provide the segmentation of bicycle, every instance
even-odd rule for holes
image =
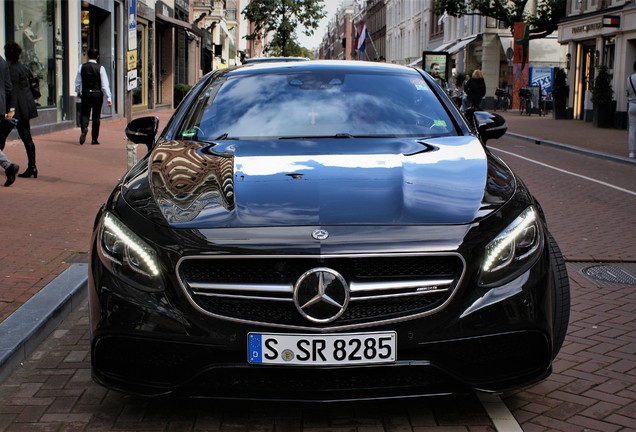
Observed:
[[[518,93],[520,100],[520,115],[526,114],[531,115],[533,108],[532,95],[529,89],[525,88],[521,88]]]
[[[501,110],[505,112],[511,107],[511,100],[510,95],[505,89],[497,88],[495,92],[496,99],[495,104],[494,111]]]

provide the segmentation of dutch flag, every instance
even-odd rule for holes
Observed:
[[[361,20],[361,30],[359,34],[356,34],[357,37],[357,41],[356,48],[358,52],[364,52],[365,50],[365,45],[367,33],[367,29],[366,25],[363,20],[362,22]]]

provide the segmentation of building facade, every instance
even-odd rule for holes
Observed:
[[[484,74],[488,93],[484,103],[485,108],[493,107],[495,89],[499,87],[511,87],[514,81],[511,52],[513,43],[511,30],[498,21],[478,14],[467,14],[461,17],[438,16],[433,13],[433,0],[368,0],[354,2],[354,20],[357,24],[362,21],[366,22],[373,43],[372,47],[367,46],[367,54],[364,58],[354,57],[365,60],[384,60],[392,63],[418,66],[422,66],[422,52],[427,51],[447,53],[449,57],[449,86],[455,85],[453,77],[480,68]],[[566,63],[566,49],[560,45],[556,34],[543,39],[530,41],[529,66],[536,70],[564,67]],[[334,38],[324,37],[319,58],[331,58],[331,45]],[[530,14],[537,6],[537,1],[529,1],[527,7]]]
[[[592,120],[593,105],[591,101],[591,89],[600,65],[607,66],[612,77],[612,85],[614,92],[612,110],[614,127],[623,128],[627,127],[627,103],[626,92],[627,78],[633,71],[633,65],[636,60],[636,4],[630,1],[620,0],[568,0],[567,9],[567,17],[559,24],[559,41],[567,46],[568,60],[567,64],[568,80],[570,91],[568,107],[573,118],[588,121]]]
[[[97,48],[100,53],[99,63],[104,66],[109,77],[113,99],[113,107],[103,106],[103,117],[127,115],[127,96],[132,98],[131,112],[138,112],[161,106],[174,106],[183,95],[179,93],[178,85],[191,86],[204,74],[220,66],[223,60],[228,64],[236,64],[238,32],[236,20],[240,5],[238,0],[30,0],[0,0],[0,46],[4,47],[7,41],[15,41],[23,47],[22,61],[39,80],[42,96],[38,101],[38,117],[32,121],[32,131],[36,133],[77,126],[77,96],[73,87],[79,65],[87,61],[88,48]],[[136,70],[135,88],[128,91],[130,70]]]

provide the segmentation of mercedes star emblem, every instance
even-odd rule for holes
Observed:
[[[324,240],[328,238],[329,236],[329,232],[323,229],[317,229],[312,232],[312,237],[317,240]]]
[[[317,323],[328,323],[333,321],[340,317],[344,312],[348,304],[350,295],[349,287],[343,276],[333,269],[325,268],[314,268],[304,273],[297,281],[294,287],[293,297],[295,306],[301,315],[308,320]]]

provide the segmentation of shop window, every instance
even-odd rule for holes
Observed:
[[[615,59],[615,37],[605,38],[603,46],[604,46],[603,55],[603,64],[609,68],[610,74],[613,74],[613,71]]]
[[[61,75],[56,61],[62,58],[64,49],[61,32],[60,21],[61,0],[29,0],[31,1],[9,2],[5,3],[6,21],[5,37],[7,41],[15,41],[22,47],[23,51],[21,61],[30,69],[32,73],[39,81],[42,97],[36,101],[39,106],[56,106],[57,81],[56,77]]]

